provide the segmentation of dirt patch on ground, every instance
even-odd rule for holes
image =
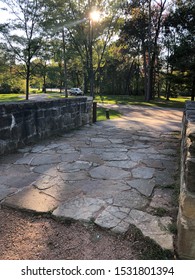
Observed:
[[[151,241],[142,238],[139,232],[134,229],[129,230],[127,234],[123,235],[114,235],[107,231],[93,225],[94,224],[84,225],[72,222],[66,223],[53,220],[51,217],[44,217],[41,215],[35,215],[28,213],[20,212],[12,209],[1,208],[0,211],[0,260],[77,260],[107,260],[158,259],[171,259],[173,258],[172,254],[168,254],[159,249],[156,245],[151,243]]]

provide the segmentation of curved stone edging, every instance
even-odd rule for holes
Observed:
[[[182,141],[181,150],[181,172],[180,195],[180,204],[178,218],[178,253],[180,258],[185,259],[195,259],[195,102],[186,102],[183,118]]]

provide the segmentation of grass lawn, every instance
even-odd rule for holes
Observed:
[[[132,105],[151,106],[161,107],[178,108],[183,108],[185,103],[185,101],[190,100],[190,97],[182,97],[180,96],[176,98],[170,98],[170,100],[168,102],[165,97],[157,98],[154,100],[149,101],[151,102],[145,102],[143,96],[127,96],[121,95],[117,96],[111,95],[106,95],[104,96],[96,96],[95,101],[99,102],[97,103],[108,104],[115,104]]]
[[[145,102],[143,96],[127,96],[121,95],[117,96],[111,95],[103,96],[96,96],[94,100],[100,104],[97,108],[97,121],[107,120],[106,119],[106,108],[101,107],[101,104],[118,104],[131,105],[152,106],[160,107],[179,108],[184,108],[184,105],[186,100],[190,100],[190,97],[182,97],[172,98],[168,101],[163,97],[153,100],[150,102]],[[0,102],[12,102],[25,100],[25,95],[19,94],[0,94]],[[48,92],[47,94],[47,98],[64,98],[64,94],[63,93],[55,92]],[[110,109],[109,112],[110,119],[117,118],[121,116],[121,114],[117,111]],[[35,93],[30,93],[31,96]]]
[[[103,121],[107,119],[106,116],[106,109],[101,107],[97,107],[97,121]],[[118,111],[110,109],[109,112],[109,118],[112,119],[121,117],[121,113],[118,112]]]
[[[0,94],[0,102],[9,102],[22,101],[26,100],[25,94],[19,93],[21,94],[16,94],[12,93],[14,94]],[[60,94],[59,92],[48,92],[47,94],[47,98],[63,98],[65,97],[63,93]],[[29,95],[29,96],[33,96],[40,95],[40,97],[42,93],[37,93],[35,94],[34,92],[30,92]]]
[[[24,100],[24,98],[20,96],[22,95],[20,94],[0,94],[0,102],[12,102]]]
[[[145,102],[143,96],[138,96],[118,95],[119,96],[113,95],[109,95],[99,96],[99,95],[95,97],[95,101],[101,104],[118,104],[131,105],[152,106],[162,107],[177,108],[183,108],[186,100],[190,100],[190,97],[182,97],[180,96],[176,98],[172,98],[168,101],[164,98],[166,97],[157,98],[154,100],[149,101],[151,102]],[[0,94],[0,102],[11,102],[25,100],[25,95],[19,94]],[[50,98],[64,98],[64,94],[63,93],[55,92],[47,92],[47,97]],[[30,93],[30,96],[35,94],[34,93]]]

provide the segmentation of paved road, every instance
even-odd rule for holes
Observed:
[[[176,217],[177,209],[173,204],[174,186],[178,183],[179,175],[178,165],[179,159],[180,134],[182,111],[176,110],[134,106],[119,106],[115,105],[114,108],[122,111],[124,115],[121,119],[110,120],[83,127],[79,130],[71,132],[55,139],[51,139],[33,146],[21,149],[15,154],[0,157],[0,200],[2,205],[40,213],[48,213],[56,218],[78,220],[84,222],[91,222],[117,233],[124,233],[133,225],[140,229],[144,235],[148,236],[163,248],[173,250],[173,237],[168,228]]]

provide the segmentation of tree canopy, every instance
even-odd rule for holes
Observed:
[[[40,0],[3,0],[4,6],[9,12],[11,17],[4,22],[0,24],[1,41],[0,48],[0,90],[14,90],[14,83],[18,85],[18,91],[24,90],[24,80],[25,84],[26,100],[29,95],[29,87],[39,87],[45,92],[47,87],[57,87],[64,91],[67,97],[67,89],[71,87],[81,87],[86,95],[93,91],[97,94],[113,94],[144,95],[147,102],[163,93],[168,98],[181,92],[190,93],[193,100],[195,92],[195,33],[195,26],[194,22],[195,14],[195,5],[193,1],[187,0],[130,0],[126,1],[102,0],[50,0],[46,1]],[[98,22],[91,18],[91,13],[95,9],[100,15]]]

